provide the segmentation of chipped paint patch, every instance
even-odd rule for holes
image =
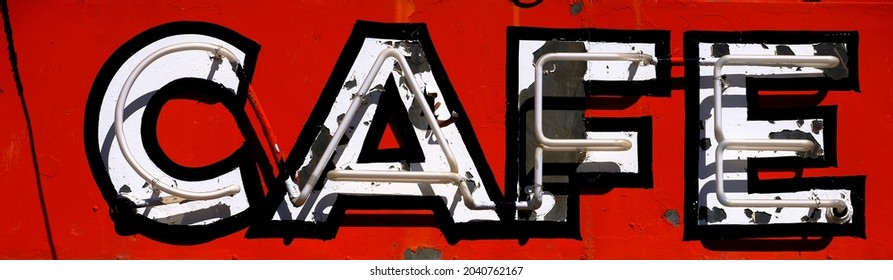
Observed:
[[[849,73],[848,64],[848,56],[845,44],[831,43],[820,43],[813,46],[816,55],[829,55],[838,57],[840,59],[840,63],[837,67],[823,70],[824,75],[833,79],[838,80],[848,77]]]
[[[678,212],[674,209],[670,209],[665,212],[664,216],[666,220],[672,224],[675,228],[678,228],[679,224],[679,216]]]
[[[570,12],[572,16],[575,16],[581,13],[583,9],[583,2],[575,2],[570,5]]]
[[[807,214],[802,217],[801,220],[803,222],[810,223],[814,223],[818,221],[822,216],[822,210],[817,208],[810,208],[807,213]]]
[[[724,209],[716,207],[709,208],[705,206],[701,206],[699,209],[699,216],[702,221],[706,218],[707,223],[716,223],[721,222],[727,218],[727,215]]]
[[[788,46],[784,45],[777,45],[776,48],[775,54],[778,55],[795,55],[795,54],[792,49]]]
[[[726,55],[730,54],[730,49],[728,44],[724,43],[717,43],[712,45],[711,50],[711,56],[714,57],[719,58]]]
[[[751,219],[750,221],[751,223],[760,224],[767,224],[771,221],[772,215],[768,213],[762,211],[758,211],[754,212],[753,210],[749,209],[744,209],[744,213],[747,217]]]
[[[422,247],[418,247],[414,250],[407,248],[404,252],[404,260],[438,260],[442,259],[442,253],[440,250],[433,248]]]
[[[393,42],[382,42],[386,45],[397,48],[407,54],[407,61],[411,69],[414,74],[420,74],[424,72],[430,72],[431,69],[421,45],[418,41],[411,41],[403,40],[405,41]],[[395,68],[396,71],[401,71],[403,69]]]
[[[813,120],[811,123],[811,132],[814,134],[819,134],[824,128],[824,122],[821,120]]]
[[[358,84],[356,78],[357,77],[352,77],[351,79],[346,82],[345,83],[343,86],[344,89],[351,89],[355,88]]]
[[[702,138],[699,143],[700,148],[705,151],[712,147],[712,142],[710,138]]]

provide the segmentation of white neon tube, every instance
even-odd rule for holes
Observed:
[[[537,60],[535,67],[535,93],[534,95],[535,133],[540,145],[544,150],[551,151],[624,151],[629,150],[632,146],[630,141],[623,139],[553,139],[545,136],[543,131],[542,102],[543,91],[542,86],[544,64],[554,61],[625,61],[638,62],[647,65],[656,63],[653,57],[649,55],[640,53],[550,53],[544,55]]]
[[[742,140],[730,139],[722,142],[717,146],[715,154],[716,158],[716,174],[717,172],[716,187],[717,199],[721,204],[731,207],[796,207],[807,208],[814,207],[818,208],[829,207],[838,209],[840,211],[847,208],[847,202],[841,199],[833,199],[813,200],[801,199],[797,200],[793,199],[780,200],[770,199],[729,199],[726,195],[724,190],[723,165],[723,154],[725,150],[762,150],[785,151],[797,151],[802,152],[811,150],[814,145],[811,141],[807,140],[784,141],[791,143],[754,143],[753,140]],[[767,141],[765,140],[755,140],[758,141]],[[767,145],[761,147],[762,144]]]
[[[835,198],[818,200],[800,199],[786,199],[782,200],[768,199],[729,199],[726,195],[724,190],[723,151],[728,150],[790,151],[804,152],[814,149],[814,143],[808,140],[798,139],[725,139],[722,127],[722,67],[726,65],[771,66],[779,66],[829,68],[836,67],[840,62],[837,57],[829,56],[768,56],[746,55],[727,55],[722,57],[714,63],[714,134],[718,143],[715,154],[716,193],[718,201],[723,205],[731,207],[786,207],[819,208],[828,207],[829,213],[837,212],[844,216],[843,219],[832,219],[831,215],[828,220],[843,223],[848,222],[852,214],[846,200]]]
[[[792,56],[788,55],[784,56],[766,55],[726,55],[717,60],[714,64],[714,74],[713,78],[714,84],[714,100],[715,104],[714,121],[714,134],[719,142],[724,139],[724,135],[722,127],[722,112],[716,108],[722,108],[722,68],[726,65],[749,66],[781,66],[800,67],[831,68],[836,67],[839,63],[839,58],[831,56]]]
[[[657,63],[652,56],[640,53],[548,53],[538,59],[535,66],[534,99],[535,133],[539,143],[535,149],[534,170],[534,187],[529,191],[532,196],[530,204],[539,203],[535,205],[529,205],[535,209],[541,205],[543,192],[543,151],[579,152],[592,151],[626,151],[632,147],[632,143],[624,139],[553,139],[545,136],[543,129],[543,103],[542,99],[543,95],[542,83],[543,79],[543,70],[546,63],[554,61],[628,61],[640,63],[647,65]]]
[[[142,60],[130,74],[124,84],[120,92],[116,105],[115,111],[114,128],[119,147],[125,159],[138,175],[155,188],[161,191],[177,197],[189,200],[208,200],[236,194],[241,190],[240,186],[236,185],[230,185],[220,189],[206,192],[196,192],[179,189],[161,182],[160,179],[148,173],[134,158],[128,146],[123,127],[124,114],[123,114],[127,98],[130,91],[137,78],[145,69],[150,64],[159,58],[169,54],[184,51],[207,51],[226,58],[230,61],[234,68],[238,67],[239,62],[238,58],[231,52],[221,46],[205,43],[183,43],[165,47],[152,53]]]
[[[534,170],[534,186],[527,190],[531,197],[524,207],[528,209],[537,209],[542,205],[543,185],[543,151],[579,152],[592,151],[626,151],[632,147],[632,143],[624,139],[553,139],[545,136],[543,131],[542,102],[543,91],[542,86],[544,64],[554,61],[628,61],[640,63],[647,65],[657,63],[652,56],[640,53],[550,53],[544,55],[537,60],[535,67],[535,91],[534,95],[535,133],[539,143],[535,149]]]
[[[351,181],[368,182],[373,181],[380,182],[403,183],[448,183],[457,184],[464,179],[456,173],[448,172],[424,171],[425,172],[411,171],[373,171],[351,170],[332,170],[327,173],[327,179],[337,181]]]
[[[382,52],[376,60],[337,129],[303,188],[298,192],[297,185],[287,180],[286,185],[292,204],[296,207],[304,205],[336,147],[361,104],[382,64],[389,58],[394,58],[402,69],[409,87],[434,133],[450,167],[450,172],[424,171],[381,171],[337,170],[329,171],[327,175],[330,180],[424,183],[452,183],[457,185],[464,202],[469,209],[477,210],[496,209],[496,202],[475,200],[464,178],[459,175],[458,165],[448,145],[430,108],[424,102],[423,96],[404,57],[398,50],[390,48]],[[532,189],[527,190],[531,196],[529,200],[515,202],[516,210],[537,210],[542,204],[542,154],[544,149],[552,151],[622,151],[631,149],[631,142],[623,139],[547,139],[542,132],[542,88],[541,84],[542,72],[537,70],[536,83],[536,98],[537,134],[541,144],[536,150],[535,183]],[[555,60],[603,60],[636,61],[648,64],[656,62],[651,56],[637,53],[610,54],[570,53],[546,54],[538,62],[537,69],[542,69],[544,63]]]
[[[421,183],[450,183],[457,184],[465,204],[470,209],[480,210],[497,208],[493,201],[478,201],[474,199],[471,191],[468,187],[465,179],[459,175],[459,166],[431,110],[427,104],[410,68],[402,53],[395,48],[388,48],[380,54],[369,71],[365,80],[359,89],[336,131],[303,187],[298,193],[297,184],[286,182],[286,186],[293,206],[298,207],[302,206],[312,192],[314,186],[318,181],[326,165],[330,161],[335,149],[349,126],[370,88],[383,63],[390,58],[395,59],[398,65],[403,71],[409,89],[413,94],[418,105],[422,108],[424,116],[435,136],[450,168],[450,172],[428,171],[373,171],[351,170],[332,170],[327,175],[330,180],[359,181],[398,182]]]

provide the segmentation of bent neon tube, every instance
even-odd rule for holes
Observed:
[[[623,139],[555,139],[547,137],[543,132],[542,101],[543,92],[542,85],[544,65],[549,62],[556,61],[628,61],[642,63],[646,65],[657,63],[651,55],[639,53],[550,53],[544,55],[537,60],[535,67],[535,92],[534,97],[535,133],[540,145],[544,150],[551,151],[624,151],[629,150],[632,146],[630,141]]]
[[[835,56],[785,56],[763,55],[726,55],[717,60],[714,64],[714,134],[718,143],[715,154],[716,194],[719,202],[723,205],[731,207],[770,207],[833,208],[828,210],[838,216],[837,222],[843,223],[848,221],[852,214],[846,200],[836,198],[816,200],[802,199],[785,199],[781,200],[769,199],[731,199],[727,197],[724,188],[724,166],[723,151],[729,150],[780,151],[807,152],[815,147],[812,141],[800,139],[726,139],[722,129],[722,68],[726,65],[765,66],[780,66],[826,68],[836,67],[841,61]]]
[[[579,152],[592,151],[626,151],[632,147],[632,143],[624,139],[555,139],[546,137],[543,131],[542,102],[543,91],[542,86],[544,64],[554,61],[630,61],[647,65],[656,63],[655,59],[650,55],[639,53],[550,53],[544,55],[537,60],[535,67],[534,97],[535,133],[539,143],[535,149],[534,170],[534,185],[527,190],[531,197],[527,207],[536,209],[542,205],[543,185],[543,151]]]
[[[319,180],[326,165],[330,161],[334,151],[362,103],[379,71],[386,60],[393,58],[404,73],[408,87],[422,111],[429,126],[437,140],[449,166],[449,171],[374,171],[352,170],[334,170],[327,173],[328,179],[336,181],[363,181],[415,183],[449,183],[457,185],[465,205],[470,209],[477,210],[489,210],[496,209],[496,203],[488,200],[484,201],[474,199],[473,195],[467,184],[467,180],[459,174],[459,166],[447,142],[433,113],[427,104],[410,68],[402,53],[395,48],[388,48],[379,55],[353,99],[334,134],[306,182],[301,188],[292,180],[286,179],[286,188],[293,206],[299,207],[305,204],[315,185]],[[540,195],[533,197],[531,201],[523,201],[515,202],[516,210],[535,210],[542,204],[541,189]]]
[[[183,43],[166,47],[158,50],[150,54],[140,62],[128,77],[121,90],[115,107],[114,124],[115,133],[118,144],[123,156],[127,162],[141,178],[152,185],[155,188],[161,191],[177,197],[189,200],[208,200],[236,194],[240,192],[241,188],[237,185],[230,185],[220,189],[204,192],[196,192],[179,189],[161,182],[159,178],[148,173],[135,159],[129,149],[123,128],[124,110],[129,93],[138,76],[147,68],[149,64],[166,55],[183,51],[194,51],[194,50],[211,52],[228,59],[234,68],[238,67],[239,61],[237,57],[231,52],[223,47],[207,43]]]
[[[718,59],[714,64],[714,72],[713,76],[714,86],[714,108],[722,108],[722,68],[727,65],[748,66],[781,66],[800,67],[831,68],[836,67],[840,62],[839,58],[832,56],[786,56],[764,55],[727,55]],[[722,127],[722,110],[714,109],[714,133],[718,142],[724,139],[724,135]]]

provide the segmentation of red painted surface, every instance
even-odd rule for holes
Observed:
[[[222,104],[208,104],[189,99],[174,99],[164,105],[160,114],[157,127],[157,135],[159,143],[166,154],[171,156],[173,161],[179,164],[190,167],[197,167],[206,166],[222,159],[231,154],[241,145],[243,140],[234,120]],[[210,146],[206,143],[215,143]]]
[[[584,1],[581,13],[572,16],[569,1],[549,1],[530,9],[517,8],[509,1],[324,1],[285,1],[233,2],[168,0],[164,1],[48,1],[9,1],[9,14],[26,108],[20,102],[9,59],[0,59],[0,197],[0,259],[42,259],[56,257],[62,259],[402,259],[405,250],[426,247],[441,251],[443,259],[890,259],[893,255],[893,220],[886,215],[893,204],[893,174],[888,171],[893,154],[888,143],[893,137],[893,62],[890,57],[893,3],[726,3],[671,1]],[[112,52],[135,35],[159,24],[183,20],[212,22],[239,32],[262,45],[253,82],[280,143],[293,143],[322,89],[356,20],[426,23],[439,54],[497,178],[504,178],[505,144],[505,34],[507,26],[670,30],[672,56],[682,56],[682,32],[692,30],[858,30],[861,94],[830,94],[823,104],[839,105],[839,168],[806,171],[806,176],[867,174],[866,239],[836,236],[827,247],[816,250],[755,251],[715,250],[699,241],[682,241],[683,223],[675,227],[663,217],[667,210],[683,211],[683,90],[674,90],[670,98],[643,98],[631,108],[617,112],[589,112],[593,115],[654,115],[654,189],[614,189],[605,194],[581,196],[580,240],[566,239],[496,240],[462,241],[450,246],[425,211],[399,212],[420,217],[415,226],[342,227],[334,240],[296,239],[287,243],[278,238],[245,239],[245,230],[202,244],[186,246],[166,244],[139,236],[118,236],[89,168],[84,150],[83,129],[86,98],[96,74]],[[201,148],[200,137],[181,142],[162,140],[162,144],[186,164],[201,165],[227,155],[240,140],[215,141],[214,147]],[[209,128],[231,129],[227,119],[201,119],[193,109],[206,105],[189,104],[174,105],[168,112],[186,120],[181,124],[162,121],[158,124],[176,129]],[[348,220],[372,214],[376,211],[348,211]],[[30,115],[34,146],[30,146],[25,111]],[[674,66],[673,77],[681,77],[684,69]],[[224,111],[211,106],[203,112]],[[282,145],[287,155],[292,145]]]

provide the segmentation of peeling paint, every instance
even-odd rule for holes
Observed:
[[[769,139],[803,139],[812,141],[816,145],[812,150],[805,152],[796,152],[797,156],[806,158],[806,157],[815,159],[821,157],[824,151],[821,146],[816,140],[813,135],[803,131],[795,130],[781,130],[783,131],[769,133]]]
[[[754,212],[750,209],[745,209],[744,212],[747,217],[751,219],[751,223],[760,224],[767,224],[771,221],[772,215],[768,213],[761,211]]]
[[[329,141],[331,141],[332,137],[330,130],[326,127],[322,126],[319,134],[316,141],[314,141],[308,154],[310,160],[307,165],[306,165],[298,171],[298,184],[302,186],[306,183],[317,163],[319,159],[324,152]]]
[[[721,222],[727,218],[727,215],[724,209],[716,207],[708,208],[705,206],[701,206],[699,209],[699,219],[702,220],[706,219],[708,223],[714,223]]]
[[[839,80],[848,77],[849,72],[848,65],[848,56],[846,48],[843,44],[835,43],[819,43],[821,44],[812,45],[815,51],[815,55],[828,55],[837,57],[840,59],[840,63],[837,67],[823,70],[824,75],[835,80]]]
[[[678,228],[679,224],[679,217],[678,212],[674,209],[670,209],[665,212],[664,216],[667,221],[671,223],[674,227]]]
[[[625,31],[651,30],[667,33],[668,41],[660,43],[667,55],[661,58],[661,63],[669,57],[681,58],[684,53],[689,59],[673,61],[692,61],[685,67],[677,65],[671,68],[670,83],[665,85],[672,88],[672,96],[645,97],[624,111],[590,110],[586,112],[601,117],[652,117],[653,125],[647,136],[655,142],[643,147],[649,161],[640,164],[655,170],[652,187],[645,186],[642,191],[634,187],[620,186],[611,190],[605,196],[599,185],[583,190],[568,188],[571,197],[556,197],[556,205],[562,205],[560,201],[570,200],[570,210],[547,209],[549,217],[570,216],[567,223],[520,223],[525,225],[518,230],[511,226],[504,230],[509,233],[503,235],[499,227],[501,220],[493,220],[496,226],[477,230],[475,223],[453,227],[451,223],[442,225],[443,232],[428,227],[431,219],[400,221],[401,215],[389,215],[392,211],[374,212],[381,224],[363,221],[363,215],[348,216],[345,220],[350,222],[341,227],[337,237],[324,235],[329,226],[339,226],[333,221],[331,224],[317,223],[313,218],[282,218],[268,223],[267,218],[273,203],[280,203],[284,191],[270,179],[281,173],[279,167],[272,166],[255,120],[245,108],[253,125],[247,127],[254,140],[245,142],[252,145],[258,142],[258,150],[248,150],[249,161],[239,161],[247,192],[253,209],[234,219],[212,226],[188,227],[188,233],[204,234],[209,231],[214,239],[193,245],[183,244],[191,240],[157,240],[149,231],[149,234],[115,232],[108,228],[112,222],[101,210],[98,216],[85,210],[94,204],[103,205],[107,188],[103,192],[83,188],[65,188],[64,183],[71,180],[60,180],[60,177],[66,177],[66,172],[60,172],[55,180],[44,180],[36,186],[48,191],[45,195],[34,196],[33,178],[25,176],[10,176],[14,184],[8,186],[22,186],[9,189],[29,195],[12,200],[13,206],[22,206],[15,220],[36,221],[38,230],[26,227],[21,232],[3,240],[14,242],[21,235],[24,241],[4,250],[3,257],[49,257],[44,248],[46,242],[37,234],[45,227],[32,205],[36,197],[50,202],[71,201],[74,211],[51,211],[50,219],[45,221],[49,238],[55,238],[57,248],[51,239],[49,249],[61,250],[59,257],[112,258],[140,259],[174,257],[170,250],[157,250],[159,243],[174,243],[163,245],[191,249],[185,256],[198,258],[233,258],[234,259],[301,257],[300,258],[353,258],[353,259],[401,258],[401,252],[407,258],[441,248],[446,254],[441,254],[441,258],[502,258],[561,259],[584,257],[588,259],[611,258],[883,258],[888,250],[881,250],[891,237],[883,234],[885,224],[876,220],[879,216],[874,211],[883,207],[862,207],[867,200],[870,206],[878,206],[886,202],[887,191],[869,188],[868,196],[854,196],[853,201],[861,201],[856,209],[866,213],[856,213],[863,219],[857,219],[854,228],[863,229],[869,238],[836,237],[831,245],[815,246],[814,239],[804,242],[785,240],[784,246],[774,247],[775,240],[755,243],[759,246],[749,247],[751,242],[721,242],[719,247],[714,245],[718,243],[690,241],[715,236],[700,235],[701,232],[691,229],[698,227],[697,219],[689,219],[703,202],[706,219],[729,224],[737,223],[734,218],[744,218],[733,208],[711,208],[715,201],[709,188],[699,189],[699,167],[710,171],[712,121],[706,125],[699,123],[702,130],[690,127],[700,116],[696,114],[699,91],[709,91],[706,86],[697,88],[695,80],[709,81],[709,76],[689,75],[704,71],[688,71],[705,69],[694,66],[698,60],[710,61],[710,45],[719,41],[707,41],[701,50],[686,48],[689,42],[698,43],[697,30],[709,30],[700,34],[717,35],[732,44],[750,43],[760,50],[760,45],[766,49],[761,54],[781,53],[776,45],[759,44],[761,39],[743,40],[735,34],[768,34],[782,29],[797,37],[821,32],[833,35],[838,32],[851,32],[858,36],[852,45],[846,45],[854,53],[854,62],[845,66],[851,67],[856,76],[856,52],[860,45],[860,56],[869,62],[862,61],[860,78],[853,81],[853,88],[861,85],[868,90],[884,92],[887,85],[882,77],[887,75],[889,68],[875,59],[891,39],[880,31],[889,29],[889,21],[878,18],[888,7],[877,4],[858,6],[853,4],[835,4],[834,6],[805,4],[776,5],[755,2],[755,4],[734,4],[734,11],[729,11],[729,3],[702,2],[695,4],[678,1],[631,1],[626,3],[589,2],[586,4],[579,0],[547,4],[528,10],[511,6],[511,3],[530,3],[534,5],[544,2],[543,0],[456,2],[456,1],[415,1],[416,4],[409,4],[409,0],[391,3],[399,7],[393,16],[394,9],[389,3],[353,3],[349,5],[327,2],[327,5],[259,4],[256,8],[268,11],[254,14],[263,16],[252,18],[251,14],[225,24],[235,32],[251,35],[252,48],[263,48],[259,57],[256,53],[243,59],[248,74],[255,73],[254,82],[274,81],[283,76],[294,76],[275,69],[293,70],[307,79],[283,83],[267,83],[270,91],[260,93],[264,100],[288,100],[288,102],[267,102],[267,112],[296,115],[285,122],[285,127],[275,127],[274,130],[281,137],[283,152],[289,152],[289,173],[301,165],[315,166],[313,159],[319,159],[322,146],[314,146],[310,142],[328,143],[325,140],[330,134],[321,121],[327,121],[326,124],[335,123],[324,113],[318,119],[311,111],[328,112],[326,104],[314,104],[316,100],[332,99],[340,85],[356,91],[358,79],[365,76],[349,71],[355,58],[357,61],[373,60],[364,55],[354,57],[348,50],[354,50],[354,43],[364,37],[347,37],[351,25],[358,19],[376,21],[375,25],[389,28],[381,32],[357,28],[357,34],[372,34],[387,39],[367,39],[372,40],[389,40],[396,43],[412,30],[406,31],[406,26],[429,26],[448,71],[445,73],[434,61],[437,56],[425,45],[441,83],[452,79],[456,86],[441,84],[443,91],[452,96],[449,105],[455,109],[463,107],[462,118],[466,118],[456,124],[465,124],[476,132],[475,136],[461,130],[471,144],[475,137],[480,143],[470,147],[483,152],[472,154],[493,169],[473,174],[481,183],[497,182],[491,194],[510,193],[515,185],[505,185],[506,181],[515,182],[527,174],[516,168],[503,168],[503,163],[510,167],[517,165],[519,158],[511,156],[518,152],[516,139],[501,137],[508,134],[510,127],[514,136],[527,127],[517,125],[517,119],[508,119],[509,111],[514,114],[514,108],[505,108],[503,102],[507,100],[503,89],[508,89],[508,99],[515,99],[516,87],[523,88],[529,84],[517,84],[512,71],[502,71],[516,68],[515,64],[519,64],[520,71],[528,71],[529,64],[514,63],[516,51],[514,47],[518,41],[534,42],[526,36],[515,36],[511,27],[528,26],[533,28],[551,29],[552,28],[576,29],[578,33],[592,32],[592,38],[583,38],[587,46],[600,46],[601,40],[610,40],[612,32],[603,32],[599,29],[615,29]],[[54,49],[77,49],[77,47],[89,44],[82,39],[95,29],[102,30],[104,23],[116,21],[117,7],[84,7],[84,0],[60,3],[56,9],[45,9],[47,12],[30,19],[15,21],[16,34],[40,34],[42,40],[26,40],[17,41],[23,62],[31,62],[31,65],[22,65],[25,81],[33,81],[30,91],[39,96],[65,88],[65,83],[46,82],[66,72],[76,73],[85,63],[97,67],[104,62],[99,60],[139,32],[140,26],[123,28],[127,24],[151,21],[152,18],[177,19],[186,17],[189,20],[214,22],[221,14],[233,14],[239,11],[238,7],[220,8],[215,14],[207,11],[187,11],[182,5],[170,4],[173,8],[165,6],[170,3],[145,4],[146,13],[134,14],[133,20],[122,22],[122,27],[106,32],[109,39],[92,43],[106,52],[86,56],[84,59],[62,59],[41,54],[53,54]],[[86,90],[79,90],[75,94],[54,95],[57,104],[71,104],[71,106],[32,106],[30,113],[39,129],[39,120],[57,122],[52,131],[34,129],[39,151],[59,156],[61,162],[73,163],[71,169],[77,172],[67,172],[78,177],[73,181],[86,183],[90,188],[95,183],[100,189],[106,181],[114,182],[118,186],[122,185],[117,178],[107,180],[104,177],[93,180],[91,177],[101,173],[111,173],[108,168],[126,168],[125,164],[104,165],[100,161],[96,170],[83,164],[85,155],[92,157],[97,143],[90,142],[97,136],[102,139],[106,130],[99,129],[97,134],[91,128],[97,124],[92,117],[95,111],[89,109],[92,103],[83,106],[84,99],[92,102],[93,98],[85,98]],[[884,183],[884,176],[877,176],[878,169],[883,169],[884,160],[871,156],[871,153],[852,146],[860,146],[846,132],[867,131],[864,128],[889,131],[890,111],[885,106],[891,104],[885,94],[869,94],[853,97],[846,89],[835,89],[831,99],[818,100],[839,105],[838,112],[840,122],[853,119],[851,115],[856,113],[868,121],[846,123],[839,136],[833,127],[844,126],[836,123],[829,123],[829,131],[823,132],[813,122],[812,130],[802,126],[801,130],[814,135],[821,142],[824,139],[827,141],[822,145],[837,145],[836,149],[845,152],[839,155],[840,170],[830,168],[808,172],[805,177],[826,176],[868,176],[870,182]],[[729,106],[728,120],[739,118],[736,128],[763,137],[770,132],[785,128],[797,129],[792,125],[793,121],[786,121],[775,128],[766,128],[765,122],[746,120],[746,102]],[[450,202],[459,201],[458,204],[443,203],[452,214],[466,215],[462,200],[453,197],[455,186],[444,184],[443,186],[415,186],[407,183],[410,195],[433,195]],[[258,19],[288,18],[305,8],[322,12],[308,14],[306,20],[284,22],[282,26],[271,28],[269,24],[250,24]],[[741,168],[730,168],[729,190],[744,196],[745,181],[749,175]],[[643,236],[635,236],[630,242],[611,242],[612,239],[620,240],[628,236],[622,236],[622,224],[634,221],[647,228]],[[676,215],[685,214],[686,227],[647,226],[662,218],[675,225],[668,207],[682,207],[683,213],[674,210]],[[37,166],[47,164],[43,162],[30,163],[35,160],[29,157],[27,140],[17,147],[22,154],[12,162],[39,171]],[[326,191],[333,189],[352,191],[367,187],[352,187],[361,183],[324,182],[317,185]],[[67,224],[85,226],[104,225],[107,228],[83,228],[88,234],[76,239],[66,233]],[[655,211],[611,211],[611,204],[640,204],[637,208],[659,210],[664,209],[663,218]],[[283,209],[297,213],[297,210],[312,211],[316,204],[320,210],[332,202],[311,204],[320,200],[314,197],[303,209],[288,206],[288,201],[281,203]],[[756,156],[769,159],[774,156],[771,152],[741,153],[745,160],[728,163],[734,167],[746,167],[746,158]],[[783,210],[790,220],[799,223],[799,218],[807,214],[806,208],[788,208]],[[32,31],[58,24],[62,26],[76,26],[67,30],[72,31],[44,34]],[[55,14],[90,8],[89,18],[72,17],[70,19]],[[809,55],[816,40],[799,40],[805,52],[791,44],[797,54]],[[777,71],[779,78],[813,77],[814,75],[787,74],[787,68],[781,70],[767,66],[767,72]],[[772,20],[749,20],[749,16],[771,9]],[[348,94],[338,96],[339,106],[331,106],[331,118],[340,113],[338,109],[346,107],[344,100]],[[21,129],[20,110],[11,110],[12,120],[7,122],[18,125],[9,129]],[[738,95],[744,87],[733,87],[726,101],[746,100]],[[631,16],[658,15],[651,27],[646,17],[644,22],[632,21]],[[663,239],[669,250],[648,250],[646,248]],[[340,152],[345,150],[339,146],[333,156],[336,162],[339,157],[346,161],[353,155]],[[698,151],[695,143],[705,137],[708,152]],[[284,29],[295,32],[287,40],[275,40]],[[360,143],[366,129],[361,126],[353,138],[354,143]],[[90,87],[86,78],[78,76],[77,88]],[[269,245],[259,253],[250,248],[252,243]],[[459,54],[470,52],[470,65],[465,65]],[[443,143],[448,140],[461,146],[462,137],[451,137],[439,142]],[[304,89],[307,92],[295,95],[289,83]],[[601,79],[602,69],[590,68],[596,77]],[[127,181],[138,191],[147,187],[131,183],[140,179]],[[768,193],[753,194],[763,199],[776,195]],[[611,73],[623,72],[626,67],[613,67]],[[495,87],[498,94],[479,94]],[[362,165],[344,167],[346,171],[354,168],[366,170]],[[441,196],[438,189],[447,189],[450,196]],[[301,52],[314,54],[306,59],[299,58]],[[807,194],[782,194],[793,199]],[[498,218],[511,221],[513,212]],[[416,52],[403,52],[411,61]],[[534,224],[530,232],[518,232],[526,229],[527,224]],[[72,115],[62,114],[71,110],[59,107],[74,107]],[[8,156],[0,143],[0,157]],[[675,238],[686,228],[686,238]],[[0,92],[0,97],[15,97],[15,91],[8,96]],[[442,118],[449,114],[443,104]],[[354,205],[339,203],[337,206],[348,208]],[[43,18],[55,18],[59,21],[40,21]],[[484,61],[478,58],[495,57],[493,61]],[[254,233],[258,229],[272,229],[272,231]],[[775,207],[759,209],[771,213]],[[187,227],[170,227],[171,232]],[[16,4],[11,2],[14,20]],[[706,154],[704,161],[699,161],[699,154]],[[90,129],[79,127],[82,120]],[[520,52],[520,55],[529,58],[530,53]],[[750,129],[748,126],[759,126],[762,130]],[[472,177],[464,168],[458,171]],[[83,197],[80,200],[65,200],[72,197]],[[375,187],[383,192],[389,192],[387,188]],[[428,90],[434,89],[433,83],[428,83]],[[390,163],[380,163],[385,170]],[[396,217],[399,221],[391,222],[387,219]],[[773,218],[772,223],[780,223],[779,218]],[[817,76],[823,71],[812,69]],[[439,151],[432,156],[441,159]],[[314,194],[327,194],[315,189]],[[564,119],[552,119],[553,124]],[[375,199],[367,204],[374,207]],[[474,42],[476,38],[483,38],[481,42]],[[489,73],[495,71],[496,80]],[[434,81],[430,77],[419,80]],[[17,253],[23,246],[25,253]],[[398,30],[404,33],[391,32],[387,30]],[[293,47],[302,47],[299,53]],[[461,101],[461,107],[452,101]],[[58,209],[51,204],[43,206]],[[729,131],[730,136],[739,131]],[[487,154],[487,159],[477,154]],[[105,246],[91,246],[90,244],[101,244]],[[710,176],[702,180],[710,182]],[[864,226],[867,217],[869,227]],[[753,226],[759,230],[765,226]],[[314,155],[307,157],[308,150]],[[395,184],[395,189],[404,187]],[[489,193],[479,192],[484,197]],[[426,246],[437,249],[422,249]],[[345,80],[341,74],[349,75]],[[54,139],[52,135],[63,135]],[[342,184],[352,188],[341,188]],[[814,187],[831,188],[824,185]],[[139,110],[132,120],[139,116]],[[334,132],[334,126],[327,126]],[[171,156],[181,156],[173,152]],[[606,212],[612,215],[599,215]]]
[[[434,248],[418,247],[414,250],[407,248],[404,252],[404,260],[438,260],[442,259],[442,252],[439,250]]]
[[[355,77],[352,77],[351,79],[346,82],[345,83],[343,87],[345,89],[351,89],[355,88],[358,84],[357,81]]]
[[[701,149],[705,151],[709,149],[712,145],[712,142],[710,138],[702,138],[700,141],[699,145]]]
[[[793,51],[789,46],[783,45],[780,45],[776,46],[775,54],[778,55],[795,55]]]
[[[813,120],[811,124],[811,131],[813,134],[817,134],[821,132],[822,129],[823,131],[824,126],[824,122],[821,120]]]
[[[717,43],[712,45],[711,50],[712,54],[710,55],[717,58],[730,54],[730,52],[729,45],[725,43]]]
[[[414,74],[418,74],[431,71],[430,65],[428,62],[424,52],[419,42],[409,41],[401,41],[394,44],[394,48],[395,47],[404,51],[408,54],[407,61],[411,69]],[[399,72],[402,70],[399,68],[394,69]]]
[[[410,106],[407,111],[408,111],[408,116],[412,125],[417,128],[421,130],[428,130],[430,129],[426,119],[425,120],[423,108],[416,102],[411,102]],[[413,96],[409,98],[414,98]]]
[[[710,223],[716,223],[721,222],[730,216],[726,215],[726,210],[715,206],[714,206],[708,211],[707,212],[707,222]]]
[[[817,208],[810,208],[807,213],[807,215],[804,215],[801,219],[802,222],[810,223],[814,223],[818,221],[822,216],[822,210]]]

